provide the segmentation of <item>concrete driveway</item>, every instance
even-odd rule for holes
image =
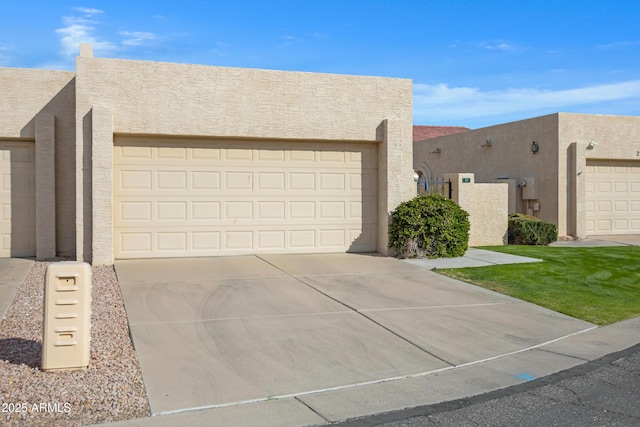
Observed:
[[[630,234],[628,235],[617,235],[595,236],[591,236],[590,239],[594,239],[611,242],[619,244],[624,245],[640,246],[640,234]]]
[[[605,235],[587,236],[587,238],[578,240],[558,241],[551,244],[551,246],[587,247],[618,246],[640,246],[640,234],[632,235],[634,234],[625,234],[621,235]]]
[[[34,263],[34,261],[28,259],[12,258],[0,258],[0,319],[4,316],[6,312],[13,300],[21,283],[24,281]]]
[[[294,397],[299,403],[323,392],[380,383],[401,377],[423,375],[527,349],[594,327],[590,324],[533,305],[448,278],[400,260],[372,255],[340,254],[314,255],[269,255],[190,259],[138,260],[117,261],[115,266],[120,284],[153,415]]]

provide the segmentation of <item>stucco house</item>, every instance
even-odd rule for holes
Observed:
[[[93,58],[91,46],[82,44],[74,72],[0,68],[0,213],[1,257],[15,256],[45,258],[64,255],[96,264],[110,264],[118,258],[180,257],[267,253],[341,252],[387,252],[389,211],[415,194],[412,161],[412,81],[404,79],[233,68],[99,58]]]
[[[414,168],[427,179],[443,176],[448,173],[475,173],[475,182],[509,182],[509,211],[527,213],[556,224],[561,237],[584,238],[589,235],[640,234],[640,117],[558,113],[530,119],[422,140],[414,141]]]

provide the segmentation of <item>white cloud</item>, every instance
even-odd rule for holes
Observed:
[[[501,40],[490,40],[488,41],[479,41],[463,43],[458,41],[453,42],[449,46],[449,48],[457,48],[467,46],[488,50],[508,52],[519,52],[524,50],[524,48],[518,44],[507,41]]]
[[[516,50],[517,46],[514,44],[506,42],[481,42],[483,43],[478,43],[479,47],[489,50],[512,51]]]
[[[96,34],[96,22],[90,19],[94,15],[102,12],[96,9],[78,8],[74,8],[84,14],[80,17],[76,16],[67,16],[63,17],[64,27],[54,30],[60,36],[61,48],[61,54],[67,57],[73,57],[77,55],[80,43],[87,43],[91,44],[94,52],[99,55],[104,54],[108,54],[118,49],[117,46],[113,43],[99,38]]]
[[[426,84],[414,84],[414,116],[416,122],[457,122],[474,118],[506,115],[531,111],[549,110],[554,113],[573,106],[632,99],[640,99],[640,79],[623,82],[583,87],[574,89],[556,90],[546,90],[534,88],[525,88],[490,91],[486,91],[473,87],[450,87],[445,84],[430,85]]]
[[[136,32],[122,31],[118,33],[118,34],[124,37],[122,44],[126,46],[140,46],[152,44],[156,39],[156,35],[150,32]]]
[[[89,17],[99,14],[103,13],[103,11],[98,9],[92,8],[78,7],[73,8],[73,9],[80,12],[85,15]]]

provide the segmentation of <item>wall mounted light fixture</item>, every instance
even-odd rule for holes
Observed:
[[[482,144],[481,147],[490,147],[492,145],[492,141],[490,139],[486,139],[485,143]]]
[[[441,150],[439,147],[434,150],[436,151],[432,151],[431,154],[441,154]]]
[[[536,154],[539,150],[539,145],[534,140],[531,145],[531,150],[533,154]]]

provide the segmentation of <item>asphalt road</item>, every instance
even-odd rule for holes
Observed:
[[[578,426],[640,426],[640,344],[622,351],[553,375],[494,392],[466,399],[352,420],[331,426],[348,426],[420,427],[425,426]]]

